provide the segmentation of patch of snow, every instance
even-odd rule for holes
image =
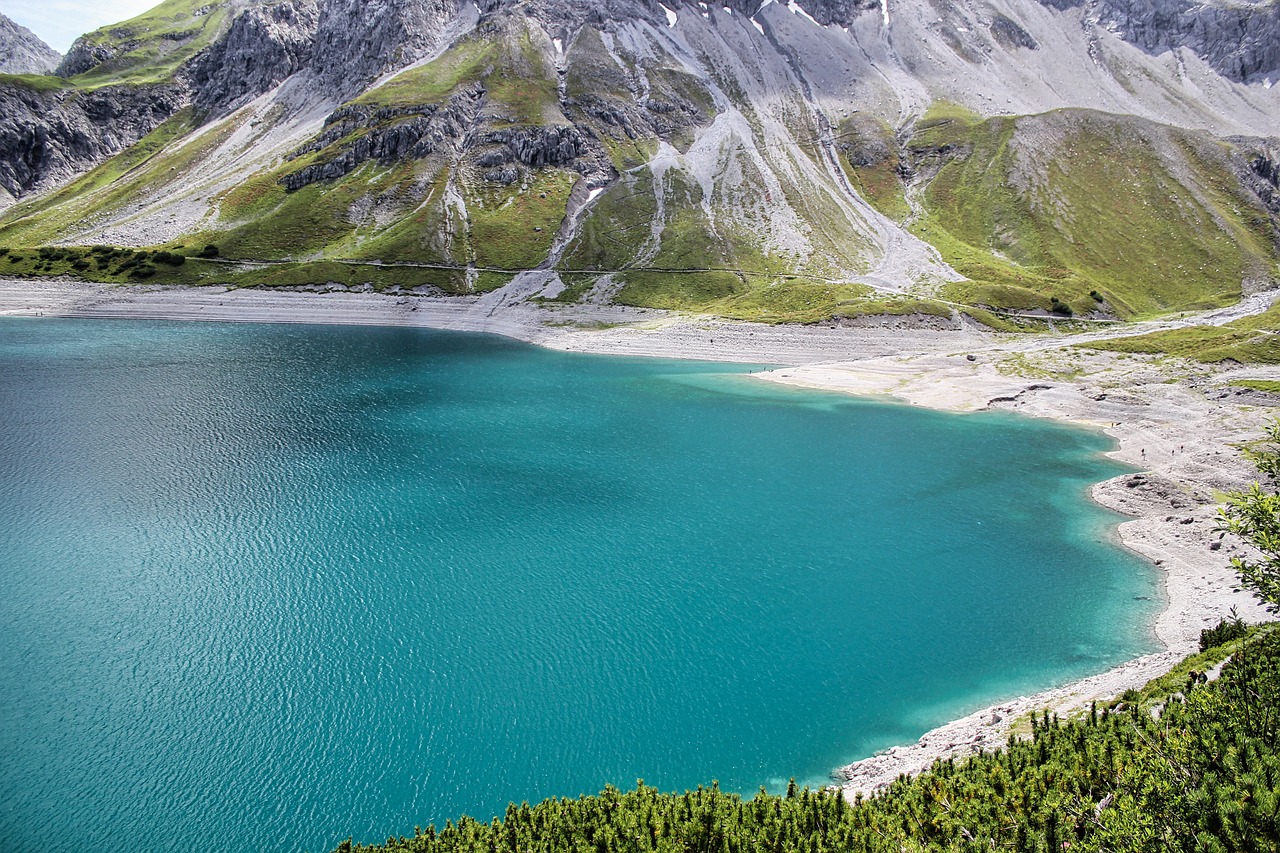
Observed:
[[[753,17],[750,19],[753,26],[764,36],[764,29],[760,22]]]
[[[1270,89],[1274,85],[1271,78],[1266,78],[1263,84],[1265,89]]]
[[[890,17],[889,13],[888,0],[880,0],[883,24],[887,28],[890,23]]]
[[[730,7],[726,6],[722,8],[728,15],[732,16],[733,12],[733,11]]]
[[[563,41],[559,38],[552,39],[557,55],[564,55],[563,45]]]
[[[822,26],[794,0],[789,0],[787,8],[794,14],[798,14],[812,23],[816,26]]]
[[[662,4],[659,4],[665,13],[668,21],[669,28],[674,28],[678,20],[677,13],[669,8]]]
[[[605,187],[598,187],[590,190],[585,204],[589,205],[594,200],[605,191]]]

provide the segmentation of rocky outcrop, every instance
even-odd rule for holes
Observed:
[[[1202,3],[1191,0],[1040,0],[1046,5],[1061,9],[1087,5],[1090,16],[1102,26],[1148,53],[1157,54],[1179,48],[1187,48],[1206,60],[1220,74],[1238,82],[1256,82],[1280,74],[1280,4],[1274,0],[1253,3],[1230,0]]]
[[[68,89],[45,91],[18,84],[0,86],[0,187],[16,198],[39,188],[60,183],[132,145],[184,106],[185,95],[177,86],[135,87],[108,87],[84,92]]]
[[[112,45],[96,43],[82,36],[72,46],[55,71],[57,76],[69,78],[85,72],[111,61],[117,55],[117,49]]]
[[[44,75],[51,74],[61,61],[62,57],[31,31],[0,13],[0,73],[9,74],[31,74]]]
[[[326,121],[326,130],[317,139],[290,155],[291,161],[332,148],[333,152],[321,162],[313,163],[285,176],[281,183],[291,192],[313,183],[341,178],[372,160],[388,163],[404,159],[419,159],[427,156],[444,146],[458,146],[474,122],[484,96],[483,89],[471,88],[454,95],[447,105],[426,105],[413,107],[381,109],[353,104],[334,112]]]
[[[382,0],[372,3],[362,0],[321,0],[312,58],[312,68],[320,82],[342,99],[361,91],[368,83],[389,70],[411,64],[438,47],[448,25],[457,15],[460,3],[456,0]]]
[[[573,169],[583,175],[591,186],[602,185],[615,176],[606,153],[591,133],[575,126],[563,125],[495,130],[483,135],[479,143],[480,154],[475,159],[475,164],[483,169],[482,177],[491,182],[512,184],[521,178],[522,170],[553,167]]]
[[[197,104],[208,109],[227,109],[266,92],[310,64],[319,20],[319,10],[315,0],[286,0],[278,5],[249,7],[235,18],[226,34],[192,64],[187,76]]]
[[[1007,48],[1024,48],[1032,50],[1038,49],[1038,45],[1034,38],[1018,23],[1005,15],[998,13],[994,15],[989,29],[996,42]]]
[[[510,130],[498,130],[486,134],[485,142],[499,147],[487,154],[478,163],[484,167],[507,162],[517,162],[533,168],[570,165],[589,150],[586,139],[576,127],[568,126],[552,127],[529,127]]]
[[[1233,138],[1232,142],[1239,153],[1233,162],[1235,173],[1240,182],[1253,193],[1273,217],[1273,231],[1276,240],[1280,243],[1280,141],[1238,138]]]

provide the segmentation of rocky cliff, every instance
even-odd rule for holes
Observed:
[[[63,86],[43,87],[28,81],[16,81],[0,85],[0,160],[0,197],[19,198],[38,188],[74,177],[90,165],[101,162],[136,143],[181,109],[187,98],[178,86],[158,86],[139,89],[116,87],[85,91]]]
[[[62,59],[61,55],[50,47],[28,29],[19,25],[0,13],[0,74],[33,74],[40,75],[52,73]]]

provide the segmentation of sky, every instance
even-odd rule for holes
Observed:
[[[160,0],[0,0],[0,12],[34,32],[54,49],[65,54],[76,37],[99,27],[129,19],[159,4]]]

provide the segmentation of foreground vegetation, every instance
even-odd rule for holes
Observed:
[[[640,853],[644,851],[705,851],[709,853],[838,853],[935,849],[963,851],[1275,850],[1280,838],[1280,633],[1227,622],[1210,641],[1237,636],[1192,658],[1171,675],[1074,720],[1033,719],[1031,739],[1014,741],[997,753],[940,762],[919,777],[900,779],[878,796],[848,804],[837,792],[790,789],[783,797],[761,792],[749,801],[713,787],[666,795],[642,784],[629,793],[610,788],[595,796],[510,806],[504,816],[487,823],[465,818],[372,848],[345,843],[338,849],[435,852]],[[1200,673],[1231,653],[1219,680],[1202,684]]]

